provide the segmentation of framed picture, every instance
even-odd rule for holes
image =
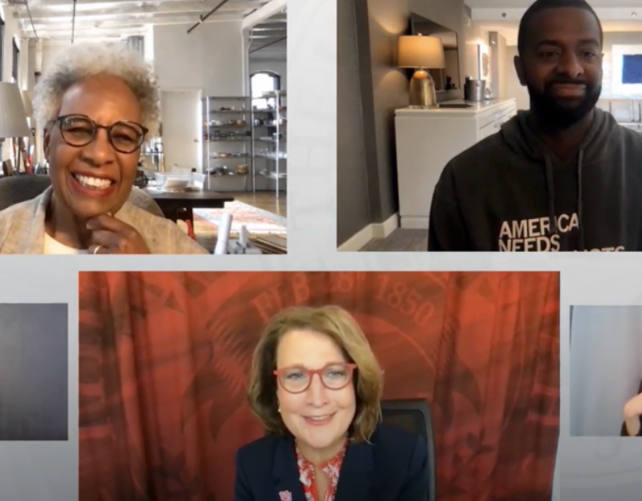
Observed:
[[[642,45],[613,45],[611,57],[612,57],[612,63],[611,86],[613,95],[625,97],[638,96],[642,94]]]
[[[489,47],[482,43],[478,43],[478,80],[486,80],[486,88],[490,88],[491,72],[490,58],[490,54]]]

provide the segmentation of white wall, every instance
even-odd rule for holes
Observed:
[[[249,70],[251,74],[262,71],[270,71],[278,74],[281,78],[281,86],[282,90],[287,90],[287,62],[284,60],[250,60]]]
[[[241,22],[219,22],[202,24],[190,34],[186,33],[190,25],[155,26],[153,35],[155,71],[162,89],[172,90],[185,89],[202,89],[204,95],[221,96],[242,96],[245,92],[245,84],[243,76],[243,64],[244,58]]]
[[[514,59],[518,54],[518,50],[516,46],[508,46],[506,49],[504,64],[505,70],[505,92],[504,97],[509,98],[517,98],[517,110],[526,110],[530,109],[530,100],[527,88],[522,86],[517,75],[514,65]]]
[[[472,23],[470,27],[464,25],[464,41],[459,41],[460,47],[460,52],[463,51],[464,63],[464,75],[460,78],[463,83],[466,77],[470,76],[475,80],[478,76],[478,44],[481,43],[488,45],[489,39],[489,31],[484,29],[477,23]]]
[[[642,321],[642,309],[638,306],[575,306],[572,311],[570,363],[570,427],[572,436],[595,436],[618,437],[622,424],[622,410],[625,403],[636,395],[642,373],[642,337],[639,326]]]
[[[6,6],[0,6],[0,15],[5,23],[5,31],[4,36],[2,64],[3,68],[2,75],[2,80],[8,82],[12,81],[12,69],[13,47],[12,42],[15,36],[19,36],[19,26],[17,20],[13,19],[13,14],[10,8]],[[17,41],[20,49],[21,41],[19,38]]]

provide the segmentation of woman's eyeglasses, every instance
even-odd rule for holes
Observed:
[[[108,126],[100,125],[88,117],[83,115],[67,115],[58,117],[54,120],[60,125],[61,134],[63,139],[68,145],[76,147],[82,147],[87,145],[93,141],[99,128],[106,129],[110,144],[119,152],[124,153],[132,153],[138,149],[142,144],[146,134],[150,131],[141,125],[134,122],[124,121],[120,121]]]
[[[301,367],[292,367],[279,369],[273,372],[282,388],[290,393],[301,393],[307,390],[311,384],[313,376],[317,374],[325,387],[331,390],[339,390],[344,388],[351,383],[356,364],[348,363],[337,363],[335,364],[329,364],[322,368],[317,370],[311,370]]]

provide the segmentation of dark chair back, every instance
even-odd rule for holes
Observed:
[[[435,501],[436,497],[436,485],[435,462],[434,440],[431,410],[427,401],[422,399],[413,399],[409,400],[400,400],[382,401],[381,406],[384,425],[400,429],[423,436],[426,440],[428,453],[429,501]]]
[[[50,181],[49,176],[43,175],[14,175],[0,178],[0,211],[18,203],[32,199],[38,196],[50,186]]]

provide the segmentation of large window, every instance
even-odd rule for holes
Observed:
[[[16,83],[18,82],[19,63],[19,59],[20,51],[16,41],[14,37],[13,42],[13,51],[12,70],[12,74],[13,82]]]
[[[260,98],[267,92],[272,92],[280,89],[281,84],[279,75],[273,72],[267,71],[262,71],[256,73],[251,76],[251,92],[253,98]],[[260,109],[265,109],[270,101],[266,99],[253,99],[253,105]]]

